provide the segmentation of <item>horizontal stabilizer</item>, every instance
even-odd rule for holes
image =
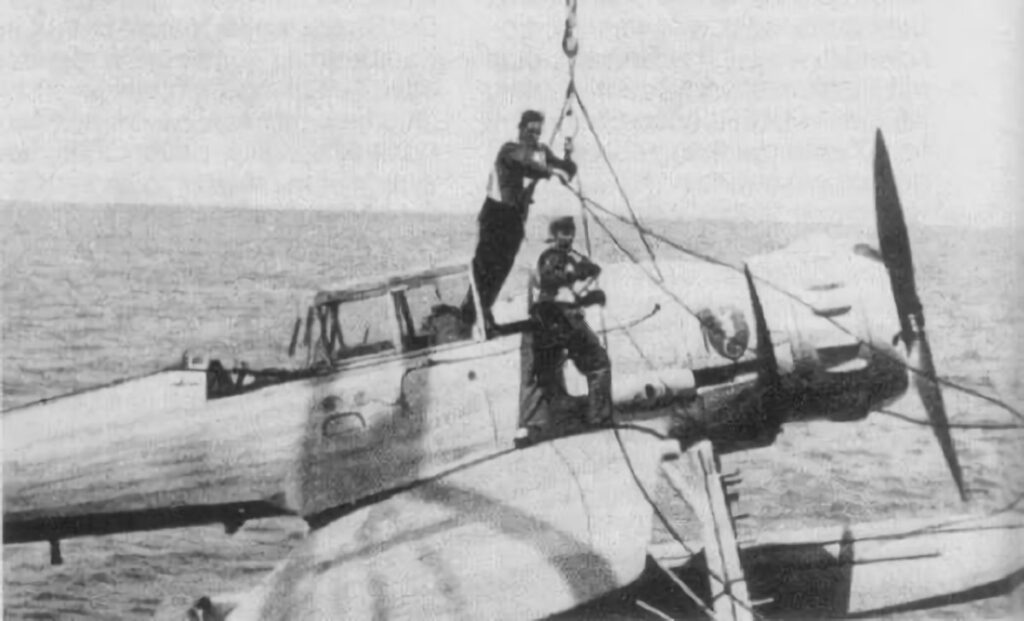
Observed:
[[[4,413],[4,543],[12,543],[223,522],[229,531],[251,518],[294,513],[286,501],[287,481],[303,434],[308,390],[294,384],[230,399],[206,400],[206,373],[174,369],[33,404]]]

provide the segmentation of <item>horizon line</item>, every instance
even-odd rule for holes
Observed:
[[[410,215],[475,216],[478,210],[438,210],[398,208],[387,209],[357,208],[350,207],[342,208],[319,204],[304,206],[266,206],[247,204],[200,203],[196,204],[178,203],[134,203],[114,201],[108,202],[78,202],[61,200],[49,201],[30,199],[0,198],[0,208],[17,206],[32,207],[82,208],[86,209],[105,208],[139,208],[191,210],[211,209],[283,212],[299,211],[349,213],[379,215]],[[638,214],[638,220],[683,222],[690,221],[721,222],[742,222],[758,224],[772,224],[841,227],[862,227],[872,223],[868,222],[791,219],[757,219],[742,217],[694,215],[690,216],[655,215],[645,216]],[[932,228],[966,228],[978,231],[989,231],[1009,228],[1016,231],[1022,225],[1015,220],[1011,223],[978,224],[915,222],[910,224]]]

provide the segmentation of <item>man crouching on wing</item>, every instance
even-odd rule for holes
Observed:
[[[588,379],[588,398],[585,421],[588,426],[604,426],[612,423],[611,375],[609,357],[597,336],[585,321],[584,308],[595,304],[604,305],[606,298],[601,290],[593,290],[581,295],[572,286],[579,282],[592,282],[601,272],[600,267],[573,249],[575,225],[571,216],[554,220],[550,226],[551,244],[538,259],[537,276],[539,283],[539,298],[531,307],[530,314],[535,326],[534,345],[536,379],[541,388],[552,388],[557,379],[564,351],[580,372]]]

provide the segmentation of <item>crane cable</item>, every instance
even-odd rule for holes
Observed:
[[[1019,420],[1024,421],[1024,414],[1004,401],[940,376],[932,374],[901,361],[900,364],[910,372],[952,389],[988,402],[1006,411]],[[690,249],[667,237],[647,228],[647,233],[653,238],[684,254],[712,264],[743,273],[743,268]],[[813,308],[807,301],[783,287],[763,277],[752,276],[757,280],[804,307]],[[589,209],[602,212],[619,221],[628,225],[633,225],[626,217],[612,211],[586,196],[579,195],[586,203]],[[874,350],[878,349],[874,344],[866,342],[833,318],[825,317],[829,322],[841,331]],[[627,254],[627,258],[635,262],[635,258]]]
[[[560,126],[564,117],[572,115],[571,100],[575,101],[591,134],[624,202],[647,253],[658,278],[664,280],[657,264],[653,250],[643,231],[639,218],[600,138],[587,108],[579,94],[575,78],[575,63],[579,48],[579,40],[576,35],[577,17],[577,0],[566,0],[567,13],[562,43],[562,49],[568,60],[569,80],[566,92],[566,101],[556,129]],[[591,248],[586,213],[582,213],[582,218],[585,238],[589,255]]]
[[[653,250],[645,237],[644,230],[615,171],[578,92],[575,82],[575,62],[579,47],[579,42],[575,31],[577,23],[577,0],[566,0],[567,13],[563,35],[562,48],[568,60],[569,81],[567,86],[565,100],[549,141],[553,142],[566,117],[573,115],[573,99],[578,104],[591,133],[597,143],[602,156],[631,215],[634,230],[638,232],[657,275],[656,282],[665,283],[659,268]],[[592,256],[592,249],[588,215],[592,217],[606,232],[621,251],[627,254],[635,264],[641,265],[611,234],[600,220],[587,207],[582,188],[582,183],[577,176],[577,188],[573,188],[566,179],[559,178],[579,199],[587,257]],[[659,508],[637,475],[617,429],[613,432],[635,482],[645,499],[677,542],[686,548],[686,543],[680,534],[673,528]],[[711,618],[717,618],[713,610],[686,584],[659,563],[659,566],[695,605]],[[756,618],[758,614],[729,591],[728,596],[738,605],[746,607]],[[607,331],[604,324],[604,313],[602,307],[601,316],[603,345],[607,348]],[[724,579],[708,569],[708,577],[724,584]],[[685,308],[690,309],[672,292],[666,289],[666,293]],[[573,135],[578,132],[578,122]]]
[[[641,224],[615,171],[575,86],[575,58],[578,52],[578,40],[575,34],[577,0],[566,0],[567,14],[563,39],[563,51],[569,59],[570,80],[566,93],[566,99],[553,136],[561,126],[563,119],[571,113],[570,99],[575,99],[611,173],[630,213],[629,219],[606,208],[584,194],[581,189],[574,188],[563,180],[563,185],[580,200],[582,208],[592,216],[621,252],[686,311],[697,319],[705,328],[705,321],[665,286],[654,252],[648,243],[647,237],[660,241],[682,253],[708,263],[728,268],[743,273],[743,268],[691,249]],[[644,267],[615,237],[596,215],[595,210],[603,212],[636,230],[644,244],[658,277],[652,276]],[[908,362],[898,361],[906,370],[936,383],[995,405],[1024,423],[1024,413],[1002,400],[935,374],[912,366]],[[810,308],[810,304],[785,288],[759,276],[752,277],[803,306]],[[825,318],[835,327],[873,350],[878,351],[876,346],[863,340],[833,318]],[[588,229],[586,233],[588,247],[590,242]]]
[[[604,207],[583,193],[581,184],[576,188],[563,180],[563,184],[580,202],[588,253],[592,253],[588,225],[588,214],[602,229],[616,247],[621,252],[680,306],[704,325],[704,319],[698,316],[672,291],[666,286],[655,255],[647,239],[647,235],[684,254],[704,262],[744,273],[743,268],[689,248],[642,225],[636,215],[576,87],[574,71],[575,65],[575,52],[570,56],[570,62],[570,80],[566,95],[567,100],[571,97],[577,103],[622,196],[630,214],[628,219]],[[658,278],[654,277],[625,247],[602,221],[595,211],[600,211],[630,226],[639,234]],[[1024,415],[1006,402],[912,366],[908,362],[900,361],[901,365],[909,371],[935,382],[995,404],[1024,422]],[[787,289],[761,277],[752,277],[805,307],[810,307],[809,303]],[[955,428],[988,430],[1009,429],[1021,429],[1022,425],[976,424],[954,424]],[[642,490],[663,524],[677,542],[687,547],[680,535],[670,526],[641,485]],[[562,40],[575,40],[572,28],[575,24],[575,0],[567,0],[571,16],[566,20],[566,37]],[[826,318],[838,329],[877,352],[877,347],[865,341],[832,318]],[[917,424],[933,425],[933,423],[906,416],[890,410],[881,410],[884,414]],[[571,102],[567,101],[559,118],[558,128],[566,116],[572,114]],[[720,576],[714,576],[708,571],[709,578],[721,580]],[[699,607],[705,608],[703,601],[695,600]],[[607,331],[602,332],[607,347]],[[687,593],[692,599],[694,594]],[[746,603],[735,600],[741,605]]]
[[[929,373],[902,361],[898,361],[906,370],[941,385],[990,403],[1004,410],[1024,423],[1024,414],[1006,402],[938,375]],[[742,273],[744,268],[693,250],[649,228],[644,231],[652,238],[665,244],[674,250],[702,261]],[[601,212],[624,224],[633,226],[632,222],[626,217],[616,213],[587,196],[577,193],[577,197],[584,201],[593,216],[597,219],[596,212]],[[804,307],[813,308],[806,300],[782,286],[760,276],[752,276],[756,280],[762,283]],[[875,351],[879,351],[877,346],[862,339],[833,318],[824,318],[839,330]],[[617,242],[607,226],[601,226],[620,250],[630,261],[636,263],[637,259]],[[576,193],[574,188],[566,186],[570,192]],[[691,309],[684,305],[684,309],[693,314]],[[666,287],[661,288],[667,292]]]
[[[578,40],[575,36],[577,0],[566,0],[567,11],[562,46],[569,62],[569,81],[561,112],[552,134],[553,141],[566,117],[572,115],[572,101],[577,104],[596,143],[603,159],[629,212],[629,219],[605,208],[585,195],[582,190],[582,184],[577,180],[578,188],[574,188],[568,181],[562,179],[563,184],[580,202],[587,253],[592,253],[588,222],[588,214],[604,230],[618,250],[624,254],[679,305],[704,324],[704,320],[696,315],[676,294],[667,288],[656,257],[647,237],[652,237],[687,255],[706,262],[742,272],[742,268],[688,248],[677,242],[655,232],[642,225],[614,168],[587,109],[579,94],[575,81],[575,62],[578,51]],[[621,244],[596,214],[597,209],[632,227],[638,234],[650,259],[656,278]],[[999,406],[1024,421],[1024,415],[1004,402],[919,369],[903,362],[903,366],[909,371],[923,376],[935,382],[983,399]],[[636,481],[647,500],[674,538],[686,548],[685,543],[679,533],[672,529],[641,483]],[[757,279],[804,306],[809,307],[808,303],[795,294],[765,279]],[[832,318],[828,318],[830,322],[843,332],[875,350],[875,345],[865,342]],[[685,588],[684,591],[707,613],[706,604]],[[1004,428],[1008,427],[978,425],[973,428]],[[624,447],[619,440],[624,456],[629,460]],[[743,605],[740,601],[730,594],[730,598]],[[606,340],[607,331],[601,330]],[[891,416],[899,414],[887,411]]]

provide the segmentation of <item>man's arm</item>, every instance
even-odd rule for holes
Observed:
[[[583,281],[598,277],[601,273],[601,267],[593,262],[587,257],[573,250],[574,273],[573,280],[578,281]],[[582,297],[578,297],[578,305],[581,307],[586,307],[594,305],[599,305],[604,306],[606,302],[606,297],[604,292],[598,289],[586,292]]]
[[[598,277],[601,273],[601,267],[592,261],[586,256],[572,249],[572,254],[575,270],[577,280],[584,280]]]
[[[570,270],[571,261],[563,251],[553,248],[549,248],[542,253],[538,259],[537,274],[540,287],[545,290],[554,292],[563,287],[570,287],[573,282],[573,276]]]
[[[545,147],[533,149],[517,143],[509,142],[504,144],[499,153],[498,160],[505,166],[512,169],[518,168],[523,171],[525,177],[533,179],[548,179],[552,173],[551,169],[548,165],[547,156],[549,150]]]
[[[541,147],[545,150],[548,167],[550,169],[557,169],[561,170],[567,174],[570,180],[574,177],[578,169],[576,163],[570,159],[567,153],[565,159],[558,158],[545,144]]]

